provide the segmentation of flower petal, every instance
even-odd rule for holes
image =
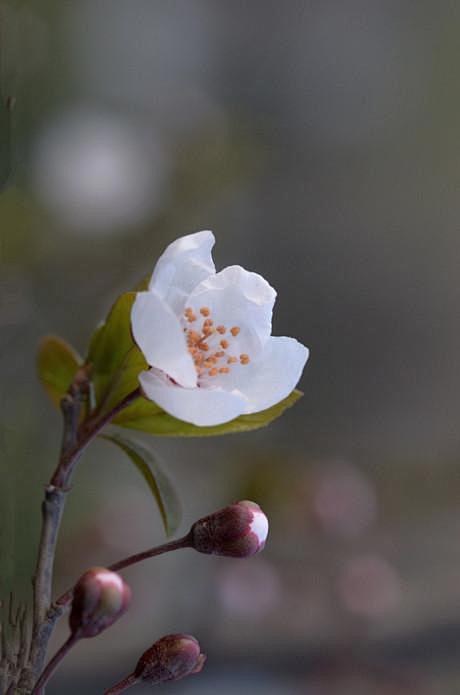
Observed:
[[[211,254],[215,241],[212,231],[201,231],[179,238],[170,244],[159,259],[154,269],[148,288],[155,291],[172,309],[178,315],[182,314],[186,298],[190,293],[203,279],[215,273],[215,268]]]
[[[267,342],[264,350],[259,359],[246,365],[233,365],[229,374],[218,375],[215,379],[215,383],[222,388],[240,391],[247,399],[246,413],[257,412],[268,408],[282,400],[290,394],[297,384],[309,355],[308,349],[296,340],[288,337],[271,337]]]
[[[229,266],[218,273],[210,276],[201,282],[193,291],[187,299],[187,304],[198,316],[201,307],[208,307],[215,326],[222,325],[228,329],[223,338],[228,338],[230,345],[229,350],[238,355],[244,352],[250,353],[259,352],[271,333],[271,321],[273,308],[276,297],[276,292],[263,277],[256,273],[250,272],[239,266]],[[234,325],[240,329],[238,337],[233,337],[229,332]]]
[[[188,351],[182,327],[177,317],[166,303],[154,292],[139,292],[132,307],[131,320],[132,331],[134,339],[144,355],[149,365],[162,370],[182,386],[191,387],[196,386],[197,380],[196,370],[192,359]]]
[[[247,405],[246,399],[240,393],[227,391],[219,388],[184,388],[173,384],[155,370],[141,372],[139,380],[145,395],[168,413],[181,420],[200,426],[212,426],[224,423],[234,419],[244,412]]]

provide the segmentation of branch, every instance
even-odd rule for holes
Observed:
[[[45,496],[41,507],[42,515],[42,523],[36,569],[33,581],[33,629],[30,660],[35,677],[42,669],[48,642],[52,629],[47,624],[46,617],[51,603],[52,581],[55,555],[58,535],[68,490],[67,485],[71,476],[63,474],[64,462],[69,453],[76,445],[78,434],[78,424],[81,406],[81,394],[75,389],[71,387],[70,392],[64,396],[61,402],[61,409],[63,417],[63,436],[59,463],[50,483],[45,489]]]
[[[42,671],[48,643],[56,620],[49,619],[54,561],[59,530],[72,475],[76,465],[83,452],[89,444],[110,421],[122,410],[133,402],[141,393],[139,388],[130,393],[110,411],[100,418],[91,418],[79,425],[82,400],[88,392],[89,385],[86,368],[82,368],[78,373],[66,396],[61,401],[64,425],[61,453],[58,465],[45,492],[45,496],[42,506],[42,528],[35,574],[33,582],[34,592],[33,629],[30,662],[34,678]]]

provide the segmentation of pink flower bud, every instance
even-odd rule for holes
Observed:
[[[78,637],[94,637],[110,626],[127,610],[131,597],[131,590],[119,575],[105,568],[95,567],[86,571],[75,585],[69,623],[72,633],[78,633]]]
[[[192,526],[190,534],[192,547],[203,553],[242,558],[252,556],[264,548],[268,532],[269,524],[267,518],[259,506],[251,501],[240,501],[199,520]]]
[[[206,658],[204,654],[200,653],[200,646],[197,640],[192,636],[183,634],[171,634],[163,637],[158,641],[140,657],[133,676],[138,680],[142,680],[154,684],[166,681],[176,681],[186,676],[200,672],[204,665]]]

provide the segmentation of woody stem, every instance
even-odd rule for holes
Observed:
[[[88,378],[79,373],[61,403],[64,425],[61,453],[58,464],[49,484],[45,489],[45,496],[42,506],[42,526],[36,568],[33,583],[33,624],[30,665],[34,678],[42,670],[48,643],[57,618],[50,611],[54,562],[59,530],[64,510],[72,474],[79,459],[88,445],[115,416],[141,395],[139,387],[129,394],[111,410],[102,416],[87,420],[79,426],[79,421],[82,402],[88,387]]]

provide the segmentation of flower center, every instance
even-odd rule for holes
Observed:
[[[201,318],[196,315],[192,308],[186,308],[184,314],[186,321],[190,324],[196,324],[192,328],[184,327],[184,332],[186,336],[188,350],[192,357],[199,377],[206,375],[214,377],[220,374],[228,374],[233,364],[247,365],[250,361],[249,355],[245,353],[237,355],[231,354],[227,351],[231,348],[232,338],[236,338],[240,332],[240,326],[233,326],[229,329],[224,325],[214,326],[214,322],[211,317],[211,312],[208,307],[202,306],[199,311],[204,320],[200,326]]]

